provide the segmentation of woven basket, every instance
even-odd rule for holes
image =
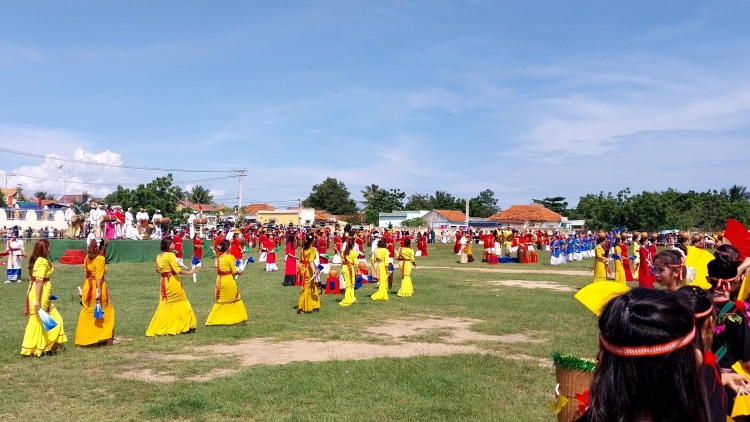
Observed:
[[[579,371],[572,371],[556,366],[556,380],[559,385],[559,392],[568,399],[568,403],[561,411],[558,415],[558,422],[572,422],[580,418],[578,403],[574,395],[581,394],[590,387],[592,381],[595,373]]]

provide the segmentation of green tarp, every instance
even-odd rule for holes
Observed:
[[[160,240],[145,240],[141,241],[131,240],[114,240],[109,242],[106,250],[105,257],[108,264],[112,263],[131,262],[154,262],[156,257],[160,252]],[[87,250],[86,240],[76,240],[58,239],[56,240],[50,240],[50,260],[57,261],[68,250]],[[183,243],[183,254],[185,262],[189,263],[193,255],[192,243]],[[211,259],[215,257],[214,253],[210,248],[210,243],[206,242],[203,247],[203,259],[207,258]]]

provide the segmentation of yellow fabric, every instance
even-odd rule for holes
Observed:
[[[750,415],[750,396],[746,395],[744,396],[737,396],[733,407],[731,417],[733,418],[739,416],[743,416]]]
[[[83,283],[82,290],[83,294],[81,300],[82,307],[79,316],[75,338],[75,344],[79,346],[87,346],[105,342],[114,337],[115,312],[110,299],[107,284],[104,278],[107,271],[107,267],[103,256],[97,256],[91,263],[87,260],[84,264],[84,276],[87,270],[91,273],[94,278],[93,280],[85,278]],[[102,279],[102,290],[100,296],[100,302],[104,315],[104,319],[98,319],[94,318],[94,313],[96,302],[96,280]],[[90,298],[88,293],[91,292]]]
[[[304,261],[307,261],[307,266],[305,274],[305,280],[298,302],[298,309],[306,313],[310,312],[321,307],[321,304],[317,284],[313,277],[314,273],[311,266],[316,256],[316,251],[314,247],[311,247],[303,252]]]
[[[745,301],[747,298],[750,293],[750,275],[749,275],[744,278],[739,291],[738,294],[738,300]]]
[[[230,274],[221,276],[217,275],[216,287],[220,293],[219,298],[213,306],[212,310],[207,318],[206,325],[234,325],[248,320],[248,316],[243,302],[239,294],[237,285],[233,275],[238,273],[234,256],[230,254],[222,254],[218,259],[218,272]]]
[[[630,290],[626,285],[615,283],[592,283],[581,289],[574,297],[595,314],[595,315],[599,316],[608,301]]]
[[[378,262],[377,262],[379,269],[380,274],[379,281],[379,288],[377,292],[371,296],[371,300],[379,300],[388,301],[388,280],[387,276],[388,272],[386,266],[389,260],[389,253],[387,248],[378,248],[376,253]]]
[[[341,306],[349,306],[358,302],[355,297],[355,290],[354,286],[356,278],[356,268],[358,261],[358,253],[354,250],[350,250],[343,258],[342,272],[344,276],[346,288],[344,299],[338,304]]]
[[[412,265],[415,258],[415,252],[410,248],[401,248],[399,252],[400,264],[402,271],[402,282],[399,290],[396,296],[403,297],[412,297],[414,292],[411,276]]]
[[[51,282],[49,281],[42,284],[42,294],[39,301],[41,308],[48,312],[55,322],[57,322],[57,326],[48,332],[44,328],[43,324],[33,304],[37,301],[36,288],[36,282],[31,282],[27,294],[27,299],[29,307],[29,317],[22,344],[21,354],[29,356],[39,356],[48,351],[52,350],[56,343],[63,343],[67,341],[64,329],[63,319],[58,311],[51,302]],[[36,261],[32,270],[32,276],[41,280],[49,277],[53,273],[53,269],[47,259],[39,257]]]
[[[601,244],[596,246],[595,251],[594,277],[594,282],[598,282],[607,281],[607,277],[605,260],[604,253],[605,253],[603,248]]]
[[[628,259],[622,256],[622,250],[620,246],[615,246],[615,253],[622,258],[619,260],[614,260],[615,264],[615,283],[626,284],[626,278],[623,263],[623,259]],[[605,273],[606,275],[606,268]]]
[[[714,256],[709,252],[705,250],[691,246],[687,246],[688,252],[685,261],[685,266],[694,268],[696,272],[696,279],[690,285],[698,286],[706,290],[710,290],[710,284],[707,279],[708,275],[708,271],[707,267],[708,263],[714,259]]]
[[[180,269],[177,263],[175,255],[171,252],[165,252],[157,256],[156,263],[157,271],[161,273],[173,272],[174,274],[168,277],[166,288],[167,297],[163,299],[160,289],[159,298],[160,296],[159,304],[146,332],[147,336],[177,335],[195,329],[197,323],[195,315],[189,302],[185,294],[182,284],[175,274],[179,274]]]

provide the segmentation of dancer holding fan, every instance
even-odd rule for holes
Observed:
[[[101,239],[95,239],[89,243],[86,257],[84,263],[84,270],[85,278],[82,287],[79,291],[82,306],[76,331],[75,342],[76,346],[90,346],[104,344],[110,345],[115,343],[114,329],[115,319],[115,312],[110,300],[109,292],[105,277],[107,270],[103,253],[106,247],[105,241]]]
[[[248,317],[244,304],[242,300],[236,283],[234,277],[242,274],[243,270],[237,268],[234,256],[228,252],[230,248],[230,241],[224,240],[218,245],[217,250],[220,254],[218,260],[218,272],[215,293],[216,300],[206,322],[206,326],[213,325],[232,325],[242,323],[247,321]]]
[[[21,355],[38,357],[47,352],[58,352],[64,350],[62,343],[66,342],[67,338],[64,331],[63,320],[60,314],[52,302],[55,298],[51,293],[51,287],[50,276],[54,270],[51,266],[48,259],[50,251],[49,242],[45,239],[41,239],[36,242],[28,267],[31,274],[31,280],[27,294],[25,316],[29,317],[22,345]]]

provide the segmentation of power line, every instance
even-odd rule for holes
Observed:
[[[145,183],[139,182],[125,182],[121,183],[111,182],[104,183],[100,182],[82,182],[70,180],[66,180],[47,178],[39,177],[37,176],[25,175],[17,173],[13,173],[13,176],[20,177],[26,177],[28,178],[46,181],[63,182],[71,184],[88,185],[100,185],[104,186],[111,185],[139,185]],[[211,181],[222,180],[232,178],[231,176],[223,176],[214,178],[202,179],[179,181],[173,181],[172,184],[189,183],[194,183]]]
[[[183,169],[170,169],[147,167],[138,166],[118,165],[84,160],[80,160],[63,157],[54,157],[47,155],[13,150],[5,148],[0,148],[0,152],[39,158],[75,163],[108,167],[128,169],[143,170],[169,172],[216,173],[226,173],[230,171],[226,170],[205,170]]]

